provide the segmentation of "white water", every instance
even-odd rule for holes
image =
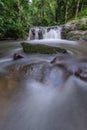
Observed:
[[[35,39],[39,39],[38,36],[39,28],[37,26],[35,29]]]
[[[61,32],[62,28],[58,26],[54,26],[52,27],[36,27],[30,28],[29,33],[28,40],[35,39],[53,39],[51,38],[56,39],[61,39]],[[41,38],[38,37],[42,36],[41,37]]]
[[[46,27],[45,32],[43,35],[43,39],[53,39],[51,38],[56,39],[61,39],[61,29],[62,31],[61,27],[57,27],[53,29],[50,29],[48,32]]]

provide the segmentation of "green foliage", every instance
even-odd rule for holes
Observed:
[[[13,24],[10,24],[8,25],[6,30],[5,33],[5,37],[10,37],[14,38],[14,35],[16,39],[17,38],[24,37],[25,35],[25,29],[19,21],[15,21],[17,22]]]
[[[62,24],[70,20],[75,19],[79,19],[79,18],[87,16],[87,2],[84,0],[32,0],[32,2],[29,2],[29,0],[0,0],[0,38],[3,37],[21,38],[23,38],[28,35],[27,34],[29,29],[29,27],[34,26],[46,26],[57,25]],[[81,28],[84,28],[85,24],[84,26],[83,24]]]
[[[20,0],[12,0],[14,1],[9,0],[7,1],[3,0],[1,1],[0,2],[0,37],[6,37],[17,38],[21,38],[26,36],[27,34],[27,28],[29,28],[29,25],[28,21],[29,19],[28,14],[27,10],[28,12],[28,1],[26,0],[24,3],[24,0],[22,4],[22,0],[20,3]]]
[[[80,25],[78,29],[81,30],[87,30],[87,23],[84,23],[80,24]]]
[[[83,17],[87,17],[87,7],[86,7],[82,9],[80,13],[79,11],[78,17],[79,19]]]

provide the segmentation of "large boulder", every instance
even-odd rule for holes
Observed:
[[[81,40],[79,41],[83,40],[81,41],[87,41],[87,18],[83,18],[79,20],[75,20],[67,23],[63,26],[62,32],[62,36],[64,39],[71,40]]]
[[[76,31],[71,31],[67,33],[66,39],[70,40],[74,40],[87,41],[87,30],[83,31],[84,30],[74,30]]]
[[[58,47],[53,47],[41,44],[35,44],[37,45],[25,42],[22,42],[21,44],[23,48],[23,51],[26,53],[35,53],[48,54],[59,53],[57,52],[62,53],[66,53],[68,52],[64,49],[62,49]]]

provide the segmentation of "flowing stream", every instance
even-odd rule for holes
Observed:
[[[0,44],[0,130],[87,130],[87,82],[81,79],[74,74],[76,70],[81,67],[87,68],[87,50],[86,52],[87,47],[87,43],[81,43],[70,41],[55,39],[56,40],[50,39],[45,39],[43,40],[34,40],[30,42],[33,44],[37,44],[38,42],[41,44],[47,44],[53,46],[58,46],[67,49],[70,53],[70,55],[64,54],[66,55],[60,54],[25,54],[22,50],[20,43],[20,41],[1,41]],[[18,60],[13,60],[13,53],[19,53],[25,57]],[[63,58],[64,60],[53,64],[51,61],[57,56]],[[60,66],[61,62],[62,62],[65,67]]]

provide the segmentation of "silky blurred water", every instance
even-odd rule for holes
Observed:
[[[24,54],[20,45],[20,42],[11,41],[5,42],[4,41],[0,43],[0,130],[87,130],[87,82],[84,81],[77,77],[73,74],[76,69],[80,66],[81,67],[86,67],[87,65],[87,60],[85,56],[85,54],[80,56],[76,55],[77,56],[70,56],[67,61],[66,55],[62,57],[66,58],[66,59],[63,64],[64,64],[67,69],[68,70],[72,72],[66,75],[66,70],[60,67],[60,65],[56,64],[51,64],[50,61],[52,61],[55,56],[61,56],[61,54],[43,55],[45,54]],[[16,52],[22,54],[25,58],[14,61],[13,58],[13,54]],[[25,71],[25,67],[29,68]]]

